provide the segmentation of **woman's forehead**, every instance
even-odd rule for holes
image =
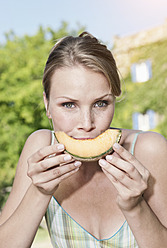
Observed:
[[[107,79],[103,74],[81,66],[76,66],[74,67],[69,67],[58,69],[55,71],[51,79],[51,91],[63,92],[67,92],[84,91],[82,92],[89,91],[103,92],[109,91],[110,87]]]

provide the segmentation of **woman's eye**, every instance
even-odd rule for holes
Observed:
[[[97,107],[105,107],[109,104],[108,103],[107,101],[99,101],[95,103],[94,106]]]
[[[65,102],[67,103],[63,103],[62,105],[67,108],[74,108],[75,107],[74,103],[70,102]]]

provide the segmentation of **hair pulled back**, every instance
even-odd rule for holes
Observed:
[[[78,37],[68,36],[61,39],[55,44],[50,53],[44,70],[43,81],[43,85],[46,96],[49,101],[49,96],[51,84],[51,78],[54,73],[56,69],[61,69],[59,68],[81,65],[91,69],[97,72],[103,73],[106,77],[110,85],[112,94],[115,96],[119,96],[121,93],[121,89],[119,76],[117,70],[116,64],[112,54],[105,45],[101,44],[96,38],[87,32],[82,32]]]

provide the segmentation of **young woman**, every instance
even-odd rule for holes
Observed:
[[[114,153],[96,162],[81,162],[64,153],[64,144],[56,144],[53,131],[47,130],[40,130],[30,135],[24,146],[18,165],[12,191],[0,217],[0,234],[1,248],[15,247],[20,248],[30,247],[42,218],[45,214],[53,246],[61,248],[96,247],[120,247],[160,248],[167,247],[167,189],[166,185],[167,171],[167,142],[162,136],[153,132],[143,132],[122,129],[122,136],[119,144],[114,144]],[[95,38],[85,32],[78,37],[66,37],[60,40],[52,49],[45,67],[43,80],[44,90],[44,101],[48,118],[52,121],[54,131],[60,130],[65,132],[70,136],[76,139],[94,138],[110,127],[114,113],[115,98],[121,94],[120,83],[115,62],[110,51]]]

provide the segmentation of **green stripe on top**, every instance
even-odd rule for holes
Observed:
[[[143,133],[143,131],[136,133],[133,140],[131,148],[131,154],[134,155],[134,150],[136,142],[137,139],[139,134]]]

